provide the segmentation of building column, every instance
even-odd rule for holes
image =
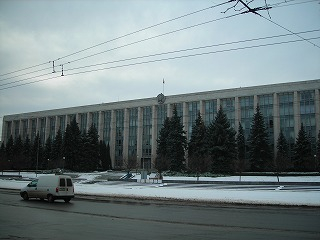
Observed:
[[[221,101],[218,97],[217,102],[217,107],[216,105],[217,109],[217,113],[219,110],[221,105]]]
[[[87,120],[86,131],[87,133],[92,124],[92,114],[93,113],[89,112],[87,114]]]
[[[280,132],[280,115],[279,102],[278,95],[279,94],[275,93],[273,95],[273,120],[274,138],[273,140],[274,144],[274,157],[276,157],[277,151],[277,140],[279,136]]]
[[[254,95],[254,113],[258,105],[258,96],[256,95]]]
[[[295,138],[297,138],[301,125],[300,110],[300,100],[299,95],[297,91],[295,91],[294,94],[293,102],[294,116],[294,126]]]
[[[138,107],[138,119],[137,136],[137,161],[138,165],[140,165],[142,156],[142,144],[143,126],[143,109],[142,107]],[[142,167],[141,165],[140,167]]]
[[[128,155],[129,137],[129,110],[130,109],[126,108],[124,110],[124,122],[123,139],[123,160],[129,162]]]
[[[110,136],[110,140],[109,144],[110,148],[110,153],[112,165],[114,168],[115,164],[115,155],[116,133],[116,112],[117,111],[113,110],[111,112],[111,117],[110,132],[111,130]]]
[[[152,169],[154,165],[155,166],[156,153],[157,147],[157,107],[158,106],[154,105],[152,107],[152,127],[151,132],[152,130],[151,149],[151,167]]]
[[[205,101],[204,100],[200,100],[200,114],[204,122],[205,110]]]
[[[103,140],[103,131],[104,123],[103,118],[104,120],[103,115],[104,112],[100,111],[99,110],[98,120],[99,118],[98,123],[98,127],[97,131],[98,129],[99,140]]]
[[[320,130],[320,91],[319,89],[315,89],[315,112],[316,128],[316,138]],[[318,139],[319,140],[320,142],[320,139]]]

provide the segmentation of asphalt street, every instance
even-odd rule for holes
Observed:
[[[7,190],[0,190],[0,239],[138,239],[264,239],[320,239],[320,208],[292,207],[281,207],[238,205],[202,205],[184,204],[177,202],[145,201],[139,200],[107,198],[98,200],[76,199],[67,204],[62,201],[57,201],[51,204],[46,201],[35,200],[23,201],[17,191]]]

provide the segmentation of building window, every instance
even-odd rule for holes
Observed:
[[[137,154],[137,138],[138,120],[138,108],[133,108],[128,110],[129,112],[129,133],[128,150],[128,154],[129,158],[136,158]]]
[[[303,91],[299,92],[300,102],[300,110],[301,122],[304,126],[305,130],[309,137],[312,144],[314,150],[315,150],[316,140],[317,139],[315,114],[315,93],[312,89],[312,91]]]
[[[248,139],[250,133],[252,118],[253,120],[254,110],[254,97],[252,96],[247,96],[245,97],[241,97],[240,100],[241,119],[241,123],[244,130],[246,140],[247,139]]]
[[[274,146],[273,142],[274,137],[273,112],[273,95],[271,94],[267,94],[269,95],[262,95],[258,96],[259,100],[259,104],[260,110],[263,115],[267,131],[268,131],[269,136],[269,140],[271,144],[272,148]]]
[[[79,116],[80,124],[80,129],[81,133],[86,133],[87,125],[87,113],[78,114],[81,116]]]
[[[220,103],[223,110],[229,120],[230,124],[230,126],[234,128],[235,126],[235,99],[233,98],[228,98],[224,99],[221,99],[221,101]]]
[[[150,107],[144,107],[143,110],[143,127],[142,146],[142,157],[149,157],[151,156],[152,142],[152,107],[148,106]]]
[[[191,102],[189,103],[188,104],[188,139],[190,140],[192,132],[192,128],[195,123],[196,118],[197,119],[199,111],[200,111],[200,103],[198,102]]]
[[[167,117],[167,106],[163,104],[162,105],[158,105],[157,108],[157,138],[159,137],[159,133],[163,126],[164,122]]]
[[[91,122],[94,127],[98,130],[99,122],[99,112],[93,112],[91,116],[92,117]]]
[[[115,161],[115,167],[122,167],[123,163],[123,140],[124,122],[124,110],[122,109],[115,111],[116,115],[116,137],[115,154],[116,152]]]
[[[51,141],[53,141],[55,137],[56,132],[55,131],[55,123],[56,125],[55,117],[50,117],[49,120],[49,136],[51,139]]]
[[[104,114],[104,119],[103,136],[103,140],[104,140],[106,144],[110,143],[111,127],[111,111],[105,111]]]
[[[217,110],[217,100],[208,100],[204,102],[205,106],[204,122],[206,126],[209,126],[214,120],[216,116]]]
[[[288,143],[289,147],[289,154],[293,148],[295,142],[294,123],[294,119],[293,98],[294,100],[293,92],[286,92],[284,93],[279,93],[278,98],[279,96],[279,110],[280,116],[279,114],[280,120],[280,129],[282,130],[285,137]]]

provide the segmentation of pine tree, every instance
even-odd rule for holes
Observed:
[[[249,147],[249,159],[251,163],[251,170],[260,172],[270,170],[272,169],[272,155],[271,150],[269,144],[269,138],[267,130],[265,125],[264,118],[260,110],[259,106],[257,106],[256,111],[253,117],[250,134],[248,139]]]
[[[28,135],[27,135],[23,145],[23,153],[25,160],[25,167],[26,169],[30,169],[32,168],[31,163],[31,141]]]
[[[8,140],[6,146],[6,158],[8,162],[8,169],[13,169],[13,165],[14,151],[14,143],[12,135],[11,135]]]
[[[311,171],[315,169],[314,158],[312,154],[311,147],[311,143],[304,129],[303,124],[301,124],[301,127],[298,133],[294,149],[294,155],[293,159],[294,163],[294,167],[295,171],[302,171],[300,172],[307,171]]]
[[[277,142],[277,152],[275,164],[276,170],[277,172],[281,172],[287,170],[289,167],[289,147],[286,139],[281,129]]]
[[[103,171],[110,169],[108,168],[107,157],[107,147],[105,141],[100,140],[99,145],[99,153],[102,169],[103,170],[105,170]]]
[[[57,168],[62,168],[63,166],[63,159],[64,155],[63,148],[64,148],[63,143],[63,139],[62,135],[61,128],[59,128],[54,139],[52,144],[52,148],[51,159],[50,158],[51,163],[50,163],[52,167]]]
[[[31,148],[31,167],[34,171],[34,169],[39,169],[39,166],[41,166],[41,163],[43,148],[41,144],[39,132],[38,132],[35,138]]]
[[[201,173],[202,173],[208,170],[210,166],[209,165],[208,161],[207,140],[207,129],[201,116],[200,111],[196,120],[195,123],[192,128],[192,132],[190,140],[188,146],[188,166],[192,172]]]
[[[230,125],[229,121],[221,106],[219,110],[214,121],[210,125],[208,129],[208,136],[209,152],[211,156],[212,162],[212,171],[215,173],[233,173],[235,170],[235,160],[237,156],[236,150],[235,133],[234,129]]]
[[[99,138],[98,132],[95,126],[92,124],[89,129],[87,135],[87,142],[88,146],[87,153],[87,169],[92,171],[97,169],[99,166],[99,142],[98,138]]]
[[[320,169],[320,131],[319,129],[318,138],[317,144],[316,159],[316,164],[317,168],[316,169],[319,173]]]
[[[169,168],[169,162],[167,154],[167,142],[169,135],[169,134],[171,127],[170,125],[171,123],[169,118],[166,118],[164,122],[163,126],[159,132],[159,136],[157,140],[157,155],[155,163],[155,167],[159,173],[161,175],[163,171],[168,170]]]
[[[106,151],[107,161],[106,159],[107,165],[107,169],[110,169],[111,171],[112,167],[112,162],[110,152],[110,146],[108,142],[106,149]]]
[[[51,167],[52,156],[52,144],[51,137],[49,136],[46,141],[44,148],[43,158],[42,163],[43,163],[42,166],[43,169],[49,169],[50,165]]]
[[[0,170],[5,170],[7,166],[6,152],[6,148],[5,147],[4,142],[1,143],[0,152]]]
[[[185,135],[187,133],[183,130],[183,126],[181,122],[181,117],[178,116],[176,106],[174,106],[172,119],[171,117],[170,122],[170,129],[167,141],[167,153],[168,159],[170,163],[170,170],[178,172],[184,169],[185,155],[185,151],[187,148],[187,139]]]
[[[244,133],[244,130],[241,123],[239,121],[239,125],[238,132],[236,139],[237,151],[237,158],[238,162],[237,163],[237,167],[241,178],[242,173],[245,169],[246,150],[246,145]]]
[[[81,136],[81,132],[75,118],[73,118],[73,120],[67,125],[64,140],[64,151],[65,155],[64,164],[65,168],[72,170],[79,170],[77,169],[79,166],[78,161],[80,161],[82,148]]]
[[[13,159],[14,168],[19,170],[24,168],[24,164],[23,149],[23,144],[20,134],[15,140],[13,148],[14,152],[13,157],[12,161]]]

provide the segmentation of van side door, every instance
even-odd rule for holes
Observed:
[[[29,197],[37,197],[38,192],[37,189],[38,179],[36,179],[34,180],[27,185],[28,189],[28,193]]]

